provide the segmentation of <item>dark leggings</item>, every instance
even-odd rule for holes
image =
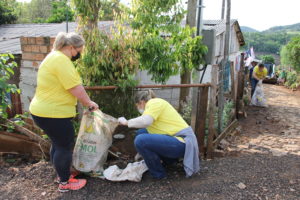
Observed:
[[[255,91],[255,90],[258,82],[259,81],[254,78],[252,78],[251,81],[251,97],[252,97]]]
[[[74,142],[74,129],[72,123],[72,118],[48,118],[40,117],[32,115],[35,123],[48,135],[52,142],[50,153],[50,158],[61,181],[64,182],[68,181],[70,174],[70,170],[72,159],[72,149]]]

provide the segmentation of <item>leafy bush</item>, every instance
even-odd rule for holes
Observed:
[[[138,115],[133,101],[134,92],[133,87],[137,85],[138,81],[134,78],[139,65],[138,55],[135,49],[136,40],[134,35],[120,23],[114,25],[118,28],[112,30],[110,35],[103,34],[97,29],[89,30],[87,29],[83,31],[83,35],[86,41],[86,46],[82,58],[77,63],[77,68],[83,79],[84,85],[91,86],[108,86],[110,85],[117,86],[121,89],[115,90],[90,91],[89,93],[92,99],[99,104],[101,110],[106,113],[116,117],[119,116],[123,116],[130,117]]]
[[[284,60],[288,60],[288,63],[286,64],[290,64],[293,68],[295,71],[300,72],[300,36],[299,36],[292,38],[290,42],[283,48],[284,52],[283,56],[285,56]]]
[[[262,59],[263,63],[273,63],[274,65],[275,61],[275,58],[271,55],[265,55],[261,57],[263,58]]]
[[[292,72],[288,72],[287,74],[287,78],[285,84],[285,86],[291,89],[297,89],[300,85],[300,76],[294,71]]]
[[[13,84],[8,84],[7,82],[14,73],[13,68],[17,66],[16,62],[10,60],[14,59],[13,55],[9,54],[0,54],[0,102],[0,118],[6,119],[7,117],[6,109],[10,107],[10,103],[9,94],[12,93],[20,93],[20,90]]]
[[[232,115],[232,111],[234,107],[234,103],[231,101],[229,101],[225,103],[223,113],[223,118],[222,122],[223,120],[222,129],[224,130],[229,124],[230,123],[233,116]]]

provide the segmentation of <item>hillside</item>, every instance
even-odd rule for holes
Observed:
[[[252,32],[250,33],[255,32],[260,32],[258,31],[257,30],[250,27],[245,26],[241,26],[241,29],[243,33],[248,32]]]
[[[275,32],[282,32],[291,33],[300,32],[300,23],[295,24],[283,26],[279,26],[271,27],[271,28],[264,31],[262,31],[266,33]]]
[[[246,44],[243,48],[243,50],[245,50],[250,46],[254,47],[255,52],[259,52],[262,54],[268,54],[279,55],[281,48],[288,43],[291,39],[292,38],[300,34],[300,23],[299,23],[291,25],[284,26],[280,26],[272,27],[271,28],[265,31],[259,32],[253,32],[250,30],[256,30],[247,26],[244,30],[242,27],[243,34],[244,32],[244,37]]]

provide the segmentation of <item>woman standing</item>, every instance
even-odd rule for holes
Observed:
[[[197,140],[192,128],[188,125],[180,115],[173,107],[173,106],[166,101],[160,98],[155,98],[154,92],[150,91],[142,91],[138,93],[135,99],[136,106],[142,116],[133,119],[127,120],[123,117],[118,119],[120,124],[135,128],[141,128],[137,131],[137,135],[134,142],[136,150],[143,157],[150,172],[153,177],[159,179],[166,177],[166,173],[162,163],[169,164],[178,160],[178,158],[184,158],[183,162],[186,176],[190,176],[199,171],[200,170],[199,151]]]
[[[77,99],[81,102],[83,106],[90,108],[91,111],[98,109],[98,105],[92,101],[90,99],[82,85],[81,79],[72,62],[79,58],[85,43],[83,38],[76,33],[65,33],[61,32],[56,37],[53,47],[53,51],[47,55],[47,56],[40,65],[37,77],[37,86],[35,95],[31,102],[29,109],[35,122],[49,137],[52,143],[50,155],[51,159],[59,178],[59,182],[58,191],[63,192],[80,189],[86,185],[86,179],[74,179],[74,177],[70,178],[70,170],[72,159],[72,150],[74,139],[74,130],[71,119],[76,115],[76,109]]]

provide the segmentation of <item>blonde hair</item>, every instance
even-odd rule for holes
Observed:
[[[154,92],[150,89],[146,91],[140,91],[136,94],[135,99],[135,103],[138,103],[143,100],[146,102],[153,98],[156,98],[156,96]]]
[[[61,50],[63,47],[71,45],[77,48],[82,47],[85,43],[83,37],[78,34],[74,32],[69,33],[61,32],[59,33],[58,33],[55,39],[53,46],[53,50]]]

